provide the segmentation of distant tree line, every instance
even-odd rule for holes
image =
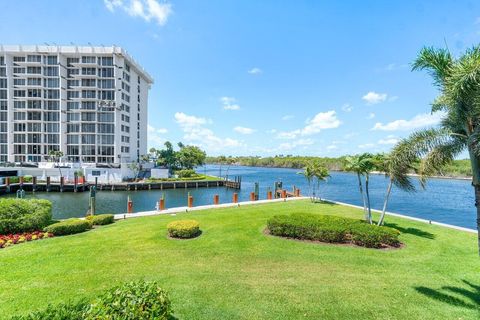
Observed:
[[[205,163],[210,164],[227,165],[225,166],[236,165],[248,166],[267,167],[290,168],[300,169],[304,168],[313,161],[321,164],[331,171],[347,171],[347,158],[350,156],[332,157],[295,156],[291,155],[279,155],[270,157],[250,156],[240,156],[236,157],[228,156],[206,157]],[[468,177],[472,175],[470,160],[454,160],[446,166],[438,169],[437,175],[442,176],[449,176]],[[415,169],[412,169],[411,173],[415,173]]]

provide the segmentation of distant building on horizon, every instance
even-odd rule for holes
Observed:
[[[107,47],[85,46],[58,46],[40,45],[36,46],[10,45],[0,45],[0,162],[43,162],[48,160],[48,154],[51,150],[64,152],[63,161],[102,164],[113,164],[138,161],[140,156],[147,153],[148,92],[153,81],[152,77],[122,48],[114,46]]]

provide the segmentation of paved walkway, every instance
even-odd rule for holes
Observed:
[[[196,206],[191,208],[185,207],[179,207],[171,208],[160,211],[151,211],[139,212],[131,214],[114,214],[115,219],[122,219],[169,214],[174,214],[195,211],[210,209],[214,209],[245,206],[245,205],[250,205],[271,203],[304,200],[309,199],[309,197],[290,197],[292,198],[266,200],[248,201],[233,203],[227,203],[215,205],[210,205]],[[404,215],[390,212],[386,212],[386,215],[398,217],[406,219],[440,226],[458,230],[473,233],[478,233],[477,230],[452,225],[438,222]],[[340,205],[361,209],[363,210],[363,207],[345,203],[326,199],[321,200]],[[381,210],[372,209],[373,212],[381,213]]]

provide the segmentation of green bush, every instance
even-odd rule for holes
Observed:
[[[44,231],[52,233],[56,236],[68,235],[73,234],[80,233],[86,231],[92,227],[91,222],[87,220],[77,219],[69,219],[47,226]]]
[[[30,200],[10,198],[0,199],[0,234],[6,234],[28,232],[41,230],[43,228],[48,225],[52,218],[51,210],[52,208],[51,202],[47,200],[34,199]]]
[[[49,319],[58,320],[83,320],[87,309],[88,309],[89,305],[86,301],[82,300],[82,301],[75,303],[70,303],[54,305],[48,305],[45,309],[38,311],[32,312],[26,315],[20,316],[15,316],[11,317],[11,320],[51,320]]]
[[[161,320],[174,319],[170,300],[166,292],[162,289],[154,282],[147,282],[142,281],[138,282],[131,282],[112,289],[108,291],[93,303],[85,315],[85,320],[104,319],[134,320],[139,319],[157,319]]]
[[[182,169],[184,170],[179,170],[174,173],[180,178],[189,178],[196,177],[199,175],[194,171],[196,170],[190,169]]]
[[[79,302],[55,305],[50,305],[44,310],[33,312],[27,315],[21,316],[14,316],[10,320],[95,320],[99,319],[110,320],[132,320],[147,319],[170,320],[175,319],[169,298],[166,292],[162,289],[154,282],[139,281],[127,283],[109,290],[99,297],[94,300],[90,303],[85,300]]]
[[[270,234],[277,236],[306,240],[318,241],[332,243],[353,243],[357,245],[374,248],[378,248],[386,246],[399,246],[399,232],[395,229],[368,224],[363,221],[335,216],[297,213],[299,214],[273,216],[267,223],[267,227]]]
[[[87,216],[87,220],[91,221],[92,225],[105,225],[110,224],[114,222],[114,215],[112,214],[101,214],[99,215],[91,215]]]
[[[170,237],[187,239],[195,237],[200,234],[200,230],[198,221],[194,220],[181,220],[179,221],[173,221],[167,225],[168,233]]]

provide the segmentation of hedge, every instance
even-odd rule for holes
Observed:
[[[154,282],[147,282],[142,281],[138,282],[131,282],[109,290],[92,304],[86,313],[85,320],[106,319],[123,319],[127,320],[146,319],[157,319],[161,320],[174,319],[170,300],[166,292],[162,289]]]
[[[110,224],[114,222],[114,215],[112,214],[102,214],[98,215],[88,215],[86,219],[90,221],[92,225],[105,225]]]
[[[327,215],[321,215],[297,213],[297,214],[275,216],[267,221],[267,230],[273,235],[304,240],[318,241],[332,243],[352,243],[361,246],[373,248],[379,248],[387,246],[391,246],[396,247],[400,245],[398,230],[391,228],[372,225],[366,223],[360,220]]]
[[[174,221],[168,224],[167,227],[169,236],[175,238],[182,238],[184,239],[196,237],[200,234],[200,230],[198,221],[194,220],[181,220],[179,221]]]
[[[102,295],[95,299],[90,304],[86,299],[75,303],[71,303],[55,305],[49,305],[46,309],[21,316],[13,316],[11,320],[48,320],[52,319],[85,320],[109,319],[128,320],[147,319],[170,320],[175,319],[168,294],[154,282],[139,281],[127,283],[111,289],[107,291]]]
[[[28,232],[41,230],[42,229],[49,224],[52,219],[52,206],[50,201],[39,199],[31,199],[31,200],[11,198],[0,199],[0,234],[8,234]]]
[[[91,222],[87,220],[77,219],[69,219],[47,226],[43,231],[49,232],[57,236],[67,235],[79,233],[86,231],[92,227]]]

